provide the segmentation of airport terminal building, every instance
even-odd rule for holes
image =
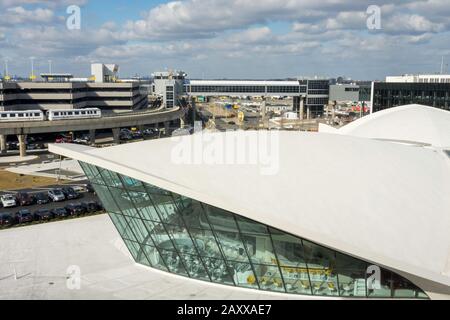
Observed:
[[[51,145],[52,152],[78,160],[94,187],[136,263],[184,277],[221,285],[312,297],[357,298],[386,298],[435,299],[450,296],[450,216],[450,156],[450,117],[447,112],[421,106],[411,106],[377,113],[358,121],[346,133],[269,132],[269,140],[275,142],[277,173],[272,175],[261,175],[262,164],[181,163],[174,160],[174,150],[180,147],[180,142],[193,148],[227,134],[235,141],[257,136],[258,132],[209,133],[130,144],[103,149],[74,145]],[[419,127],[424,135],[411,136],[410,130],[394,130],[399,114],[410,123],[426,115],[430,120]],[[375,124],[384,135],[391,134],[391,140],[372,131]]]

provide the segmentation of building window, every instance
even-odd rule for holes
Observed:
[[[168,272],[196,279],[239,287],[294,294],[323,296],[393,298],[427,298],[423,292],[407,280],[385,269],[381,269],[380,282],[375,288],[369,285],[368,263],[260,223],[256,222],[219,208],[167,191],[132,178],[84,163],[80,163],[133,257],[137,263]]]

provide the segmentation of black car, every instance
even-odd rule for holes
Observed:
[[[14,221],[13,217],[9,214],[5,213],[0,213],[0,226],[10,226],[12,225]]]
[[[29,210],[27,210],[23,209],[25,210],[21,210],[15,215],[15,219],[18,224],[26,223],[34,221],[33,216]]]
[[[47,221],[52,219],[53,217],[52,213],[47,209],[40,209],[34,212],[34,219],[37,221]]]
[[[66,199],[70,200],[77,199],[80,195],[71,187],[65,187],[61,189],[64,194],[66,198]]]
[[[43,205],[41,204],[46,204],[50,202],[48,195],[49,194],[43,193],[39,193],[35,195],[35,200],[36,204]]]
[[[81,215],[86,213],[86,208],[80,204],[76,204],[72,203],[68,205],[65,208],[70,215],[73,216]]]
[[[101,207],[98,203],[94,201],[89,201],[91,202],[82,203],[81,205],[85,208],[87,213],[92,213],[96,212],[101,211]]]
[[[66,217],[70,215],[66,209],[64,208],[56,208],[51,211],[54,217],[57,218],[62,218]]]
[[[85,188],[87,192],[91,193],[95,193],[95,191],[91,184],[87,184],[83,187]]]
[[[29,194],[30,193],[23,192],[16,195],[18,205],[23,206],[29,206],[34,204],[34,197]]]

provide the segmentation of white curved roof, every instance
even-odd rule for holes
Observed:
[[[278,169],[274,175],[263,175],[268,162],[256,164],[175,164],[174,153],[182,146],[189,148],[202,148],[207,153],[208,140],[221,139],[225,133],[212,133],[142,142],[101,149],[67,144],[50,146],[50,151],[106,168],[195,199],[225,209],[374,263],[439,283],[450,287],[450,159],[445,153],[429,148],[421,148],[382,141],[330,134],[291,132],[267,132],[276,156],[271,161]],[[255,136],[256,132],[241,132],[226,133],[238,141]]]
[[[335,133],[354,136],[378,139],[394,140],[426,144],[441,148],[450,147],[450,111],[440,109],[416,104],[412,104],[388,109],[374,113],[361,119],[355,121],[337,130]]]

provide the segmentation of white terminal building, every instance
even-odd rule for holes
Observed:
[[[51,152],[78,160],[108,212],[111,219],[136,264],[148,267],[145,272],[156,274],[161,283],[176,282],[187,292],[194,286],[201,286],[206,295],[214,293],[215,298],[224,299],[231,292],[245,292],[247,297],[260,297],[260,293],[271,293],[281,297],[350,299],[354,298],[435,299],[450,298],[450,112],[414,104],[378,112],[337,131],[324,126],[319,133],[277,131],[263,132],[237,131],[230,133],[198,133],[191,136],[149,141],[99,149],[76,145],[50,145]],[[258,145],[260,157],[263,150],[264,161],[232,161],[246,155],[227,152],[228,160],[211,161],[211,148],[220,141],[230,141],[245,146],[244,153]],[[95,279],[91,276],[86,283],[91,293],[95,288]],[[89,252],[96,256],[104,254],[93,249]],[[150,286],[158,287],[156,279]]]

